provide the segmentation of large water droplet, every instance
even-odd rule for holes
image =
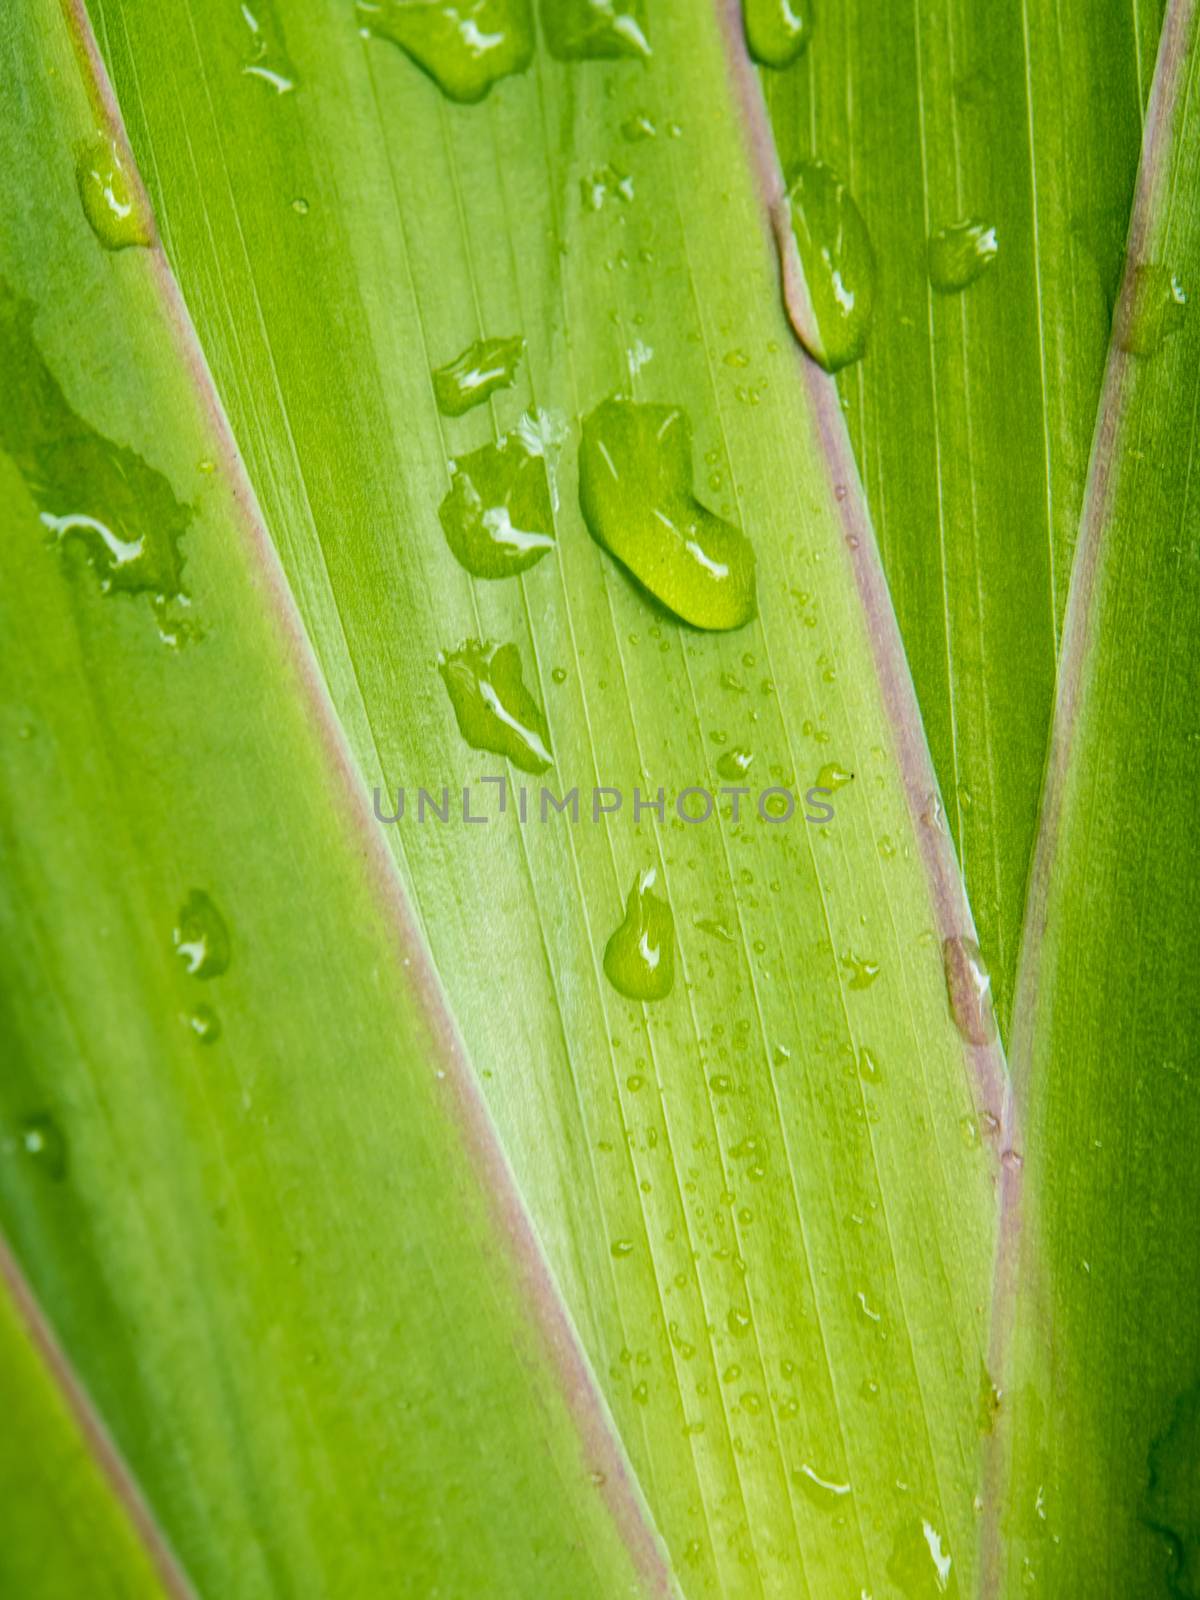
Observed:
[[[826,1511],[835,1510],[844,1505],[851,1492],[850,1482],[841,1482],[819,1473],[810,1465],[805,1463],[792,1473],[792,1479],[813,1504]]]
[[[991,999],[991,980],[976,941],[966,937],[951,937],[943,942],[943,956],[946,986],[952,1016],[961,1035],[968,1043],[985,1046],[997,1037],[997,1028]]]
[[[114,251],[133,246],[149,246],[153,238],[153,221],[136,180],[127,169],[115,142],[106,135],[99,135],[80,155],[76,170],[77,182],[84,213],[96,237],[106,249]]]
[[[813,323],[795,328],[803,344],[827,371],[833,372],[859,358],[864,351],[873,309],[876,268],[874,252],[862,215],[842,180],[823,162],[810,162],[799,167],[792,176],[787,197],[791,223],[811,303]]]
[[[524,350],[524,341],[520,336],[484,339],[474,342],[449,363],[433,372],[432,376],[437,404],[444,415],[458,417],[512,383]]]
[[[525,71],[532,59],[535,42],[531,0],[358,0],[356,12],[361,29],[396,43],[453,100],[470,104],[482,100],[500,78]]]
[[[958,1596],[959,1589],[948,1548],[934,1525],[928,1519],[914,1519],[906,1522],[897,1532],[887,1567],[888,1575],[909,1600],[939,1600],[945,1596]]]
[[[812,10],[808,0],[744,0],[745,31],[750,54],[761,64],[778,69],[786,68],[799,57],[807,46],[813,27]]]
[[[1143,263],[1135,267],[1118,316],[1120,325],[1118,340],[1121,350],[1138,355],[1149,355],[1158,350],[1167,338],[1180,330],[1186,317],[1187,296],[1177,276],[1161,264]]]
[[[534,774],[545,771],[552,764],[548,728],[542,711],[524,684],[520,658],[516,644],[497,645],[468,639],[456,651],[439,656],[438,666],[451,700],[460,732],[470,747],[504,756],[520,769]]]
[[[668,903],[653,892],[657,876],[656,869],[649,868],[637,877],[627,899],[624,919],[608,940],[603,959],[605,973],[615,988],[629,999],[648,1002],[664,998],[672,989],[674,974],[674,919]]]
[[[531,454],[523,437],[515,433],[496,445],[487,445],[452,464],[452,487],[440,506],[439,515],[449,546],[462,565],[475,576],[488,579],[507,578],[531,567],[553,547],[553,517],[545,461],[540,455]]]
[[[541,18],[547,44],[552,55],[563,60],[632,57],[645,58],[652,54],[645,30],[645,0],[542,0]]]
[[[42,1173],[52,1181],[59,1182],[65,1178],[68,1165],[68,1149],[66,1140],[55,1118],[49,1112],[39,1112],[23,1118],[18,1129],[18,1146],[27,1159]]]
[[[961,291],[979,278],[995,261],[999,248],[995,227],[976,220],[969,219],[939,229],[929,238],[927,256],[930,283],[938,292],[949,293]]]
[[[241,5],[241,15],[250,35],[250,58],[242,67],[243,74],[265,84],[280,96],[295,90],[297,79],[295,71],[282,46],[273,0],[254,0],[253,8],[247,2]]]
[[[754,550],[739,529],[702,505],[692,493],[691,423],[680,408],[612,399],[602,403],[584,422],[579,464],[581,508],[593,537],[629,569],[653,596],[686,622],[703,629],[726,630],[742,626],[756,615]]]
[[[225,973],[230,963],[231,943],[227,924],[208,894],[200,890],[192,890],[180,911],[173,934],[175,949],[188,974],[199,979],[210,979]]]
[[[177,600],[182,593],[179,542],[192,516],[191,510],[177,501],[166,478],[125,447],[119,446],[93,429],[75,412],[41,356],[32,335],[33,307],[17,297],[0,279],[0,370],[6,399],[0,410],[0,446],[13,458],[38,509],[41,523],[57,547],[81,550],[104,592],[146,593]]]

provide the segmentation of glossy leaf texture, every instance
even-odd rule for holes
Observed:
[[[1181,295],[1200,280],[1200,213],[1194,180],[1200,159],[1200,30],[1194,3],[1168,7],[1091,465],[1064,637],[1063,666],[1021,965],[1013,1059],[1026,1160],[1023,1231],[1005,1250],[1020,1284],[1018,1297],[1000,1310],[1009,1354],[985,1593],[1194,1595],[1200,1572],[1198,1271],[1196,1245],[1200,1004],[1193,975],[1200,869],[1196,838],[1200,766],[1200,668],[1200,510],[1200,323]]]
[[[705,8],[620,6],[616,38],[586,4],[556,12],[550,45],[485,87],[452,60],[438,74],[349,7],[95,4],[91,13],[165,249],[103,248],[78,201],[75,150],[107,107],[81,108],[79,80],[102,83],[81,15],[42,2],[3,26],[23,95],[4,153],[13,194],[40,175],[32,225],[5,241],[4,266],[46,367],[74,412],[104,433],[111,493],[142,458],[164,514],[143,551],[124,523],[114,544],[50,497],[32,432],[10,446],[9,646],[23,741],[5,804],[22,851],[4,903],[10,1119],[52,1113],[71,1154],[61,1176],[9,1161],[0,1203],[25,1269],[185,1564],[203,1591],[246,1593],[626,1593],[794,1595],[972,1586],[1003,1079],[997,1046],[965,1042],[948,1004],[943,943],[974,938],[831,386],[793,348],[719,16]],[[743,564],[732,611],[668,561],[635,568],[579,508],[582,424],[612,398],[687,416],[661,464],[636,426],[627,459],[673,539]],[[474,453],[518,434],[543,451],[554,527],[544,555],[506,578],[467,572],[438,512]],[[439,408],[436,378],[480,340],[521,338],[526,354],[511,383],[454,416]],[[177,543],[189,608],[118,590],[153,552],[171,573]],[[734,773],[752,793],[695,825],[672,802]],[[639,931],[672,950],[672,984],[638,973]],[[581,793],[580,821],[541,812],[540,786]],[[488,788],[503,775],[530,791],[525,824]],[[449,821],[414,815],[417,787],[450,794]],[[296,631],[270,565],[269,532],[304,623]],[[515,497],[472,531],[510,538]],[[812,786],[828,790],[834,816],[801,817]],[[591,813],[594,786],[621,790],[622,810]],[[462,821],[464,784],[490,823]]]
[[[815,160],[833,169],[851,196],[873,244],[873,307],[861,357],[839,373],[838,386],[908,655],[951,828],[959,850],[1002,1022],[1007,1027],[1076,530],[1141,138],[1141,113],[1157,46],[1161,3],[1095,6],[1087,0],[861,1],[815,9],[809,48],[785,70],[760,70],[784,178]],[[826,234],[839,263],[849,228]],[[851,260],[842,296],[858,289]]]

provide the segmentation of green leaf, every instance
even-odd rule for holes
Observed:
[[[358,35],[349,6],[93,10],[166,249],[101,251],[76,196],[73,144],[100,128],[119,141],[79,16],[88,111],[55,8],[45,0],[4,24],[20,113],[3,134],[8,196],[37,174],[38,205],[0,257],[48,373],[112,462],[131,449],[190,513],[180,540],[188,605],[102,591],[104,552],[85,531],[46,548],[34,474],[7,462],[5,667],[22,727],[3,802],[21,865],[4,886],[5,1116],[52,1111],[71,1153],[63,1179],[5,1162],[0,1214],[48,1311],[199,1588],[237,1593],[615,1593],[666,1588],[654,1529],[687,1593],[850,1593],[973,1583],[981,1374],[994,1243],[997,1148],[978,1128],[1001,1110],[1003,1066],[996,1046],[967,1046],[948,1005],[942,945],[973,937],[887,598],[831,389],[793,348],[715,13],[659,8],[646,61],[543,50],[475,105],[456,105],[391,41]],[[694,442],[690,498],[754,549],[758,617],[728,633],[684,629],[589,535],[578,501],[581,421],[614,395],[686,411]],[[507,769],[452,701],[437,667],[471,640],[515,647],[525,691],[545,716],[555,795],[584,790],[580,824],[552,815],[463,825],[458,791]],[[472,580],[438,520],[456,462],[513,431],[530,408],[554,465],[555,548],[516,578]],[[631,885],[651,867],[675,928],[671,993],[644,1006],[622,996],[603,970]],[[528,355],[512,386],[456,419],[441,415],[432,376],[478,338],[521,337]],[[736,752],[754,795],[701,825],[633,809],[633,792],[717,785],[719,760]],[[453,822],[372,823],[367,796],[449,790]],[[762,790],[833,790],[814,823],[774,816]],[[270,562],[269,528],[305,625],[299,633]],[[545,1254],[541,1263],[493,1140],[496,1132]],[[594,785],[621,790],[623,808],[588,821]],[[226,970],[200,972],[228,935]]]
[[[844,180],[865,221],[879,266],[865,355],[839,374],[838,385],[952,827],[1003,1023],[1007,1027],[1068,581],[1141,133],[1140,115],[1157,41],[1161,4],[1095,6],[1086,0],[1023,0],[935,5],[907,0],[861,0],[818,8],[810,47],[788,70],[761,73],[784,178],[815,157]]]
[[[1012,1231],[1004,1256],[1021,1274],[1009,1363],[1013,1415],[1003,1444],[1009,1484],[991,1555],[994,1594],[1007,1594],[1036,1579],[1035,1592],[1195,1596],[1200,1527],[1196,1395],[1200,1380],[1195,1223],[1198,1208],[1197,1007],[1193,969],[1197,922],[1196,798],[1200,788],[1197,495],[1200,329],[1194,311],[1164,318],[1163,281],[1170,306],[1181,309],[1175,286],[1200,284],[1200,212],[1194,180],[1200,158],[1197,7],[1173,3],[1164,29],[1129,240],[1129,263],[1118,302],[1067,617],[1061,677],[1020,976],[1013,1055],[1026,1154],[1023,1232]]]

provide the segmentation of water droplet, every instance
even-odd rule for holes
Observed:
[[[727,1316],[727,1326],[731,1334],[738,1337],[743,1336],[751,1329],[751,1318],[747,1311],[739,1307],[732,1307]]]
[[[250,32],[250,58],[242,67],[243,74],[264,83],[281,96],[295,90],[297,79],[295,71],[280,42],[278,22],[274,12],[273,0],[257,0],[254,9],[244,2],[240,7],[243,20]]]
[[[1132,275],[1118,308],[1119,333],[1118,340],[1121,350],[1138,355],[1150,355],[1159,349],[1165,340],[1181,328],[1186,316],[1187,296],[1177,276],[1161,264],[1143,263],[1133,268]]]
[[[735,747],[721,754],[716,764],[718,774],[732,783],[745,776],[754,761],[753,753],[743,747]]]
[[[512,434],[497,445],[488,445],[451,464],[452,484],[438,511],[449,546],[460,563],[473,575],[487,579],[503,579],[529,569],[553,547],[553,516],[545,464],[541,456],[531,455],[521,434]]]
[[[876,1083],[882,1081],[882,1073],[876,1058],[870,1049],[864,1046],[860,1050],[858,1060],[858,1068],[860,1077],[865,1081]]]
[[[755,616],[755,566],[753,549],[741,531],[703,506],[692,494],[691,423],[679,408],[612,399],[601,404],[584,422],[579,461],[581,507],[593,538],[624,564],[655,598],[685,621],[701,629],[726,630],[740,627]]]
[[[610,59],[624,57],[647,58],[652,53],[645,32],[645,0],[543,0],[541,13],[547,46],[551,54],[561,60],[590,59]]]
[[[631,1255],[634,1249],[633,1241],[626,1239],[614,1240],[611,1246],[612,1257],[620,1259]]]
[[[557,685],[561,685],[566,682],[568,675],[566,669],[559,667],[555,667],[551,673],[552,681]]]
[[[877,978],[881,969],[877,962],[849,953],[842,957],[841,963],[850,975],[846,985],[852,990],[863,990],[869,987]]]
[[[39,1171],[53,1181],[60,1182],[65,1178],[68,1166],[68,1149],[65,1137],[53,1116],[46,1111],[28,1116],[21,1121],[18,1130],[18,1144],[20,1149]]]
[[[310,208],[309,203],[304,197],[295,197],[292,202],[292,208],[299,216],[308,216]]]
[[[636,878],[627,898],[624,919],[608,940],[602,960],[606,976],[619,993],[635,1001],[661,1000],[671,992],[674,975],[674,920],[668,903],[652,892],[657,879],[656,869],[650,867]]]
[[[357,0],[356,13],[360,29],[396,44],[432,79],[449,99],[464,103],[477,103],[504,77],[523,72],[532,61],[535,39],[530,0],[415,0]]]
[[[723,943],[732,945],[735,941],[734,937],[724,923],[716,919],[704,918],[697,918],[693,925],[699,930]]]
[[[102,592],[146,593],[177,600],[182,593],[179,542],[192,516],[191,509],[177,501],[166,478],[134,453],[96,432],[72,409],[32,338],[32,306],[16,297],[0,279],[0,374],[5,375],[6,401],[0,409],[0,446],[10,455],[23,477],[52,543],[64,551],[79,549],[96,575]]]
[[[968,1149],[976,1149],[980,1147],[981,1141],[981,1132],[977,1119],[969,1114],[962,1117],[959,1124],[963,1140]]]
[[[633,202],[635,191],[632,176],[609,164],[584,176],[580,182],[582,200],[585,208],[592,211],[599,211],[610,198],[626,203]]]
[[[934,289],[944,294],[961,291],[977,280],[995,261],[999,247],[995,227],[974,219],[967,219],[958,223],[946,226],[933,233],[928,241],[927,258],[929,278]]]
[[[1197,1463],[1200,1459],[1200,1386],[1193,1385],[1177,1397],[1167,1429],[1154,1440],[1149,1452],[1144,1518],[1168,1543],[1168,1593],[1179,1600],[1193,1600],[1200,1591],[1200,1503],[1197,1498]],[[1039,1515],[1044,1522],[1046,1515],[1039,1490]]]
[[[973,939],[953,936],[944,941],[943,954],[945,978],[951,1014],[962,1037],[972,1045],[986,1045],[996,1039],[997,1031],[991,996],[991,981],[978,946]]]
[[[638,113],[621,124],[621,132],[627,142],[636,143],[655,137],[657,132],[656,126],[650,117],[644,113]]]
[[[822,767],[817,776],[816,786],[834,792],[845,786],[853,780],[854,774],[834,763],[830,763]]]
[[[206,1004],[200,1004],[185,1019],[187,1025],[199,1043],[208,1045],[214,1043],[220,1038],[222,1030],[220,1020],[214,1009]]]
[[[935,1600],[942,1596],[958,1596],[958,1583],[953,1573],[951,1556],[940,1535],[929,1520],[909,1520],[898,1530],[887,1566],[888,1575],[909,1600]]]
[[[742,1409],[750,1415],[755,1416],[761,1413],[763,1406],[762,1398],[756,1391],[748,1391],[740,1396],[739,1402]]]
[[[519,769],[533,773],[543,772],[552,764],[548,730],[543,713],[524,685],[520,657],[515,644],[496,645],[468,639],[455,651],[438,657],[438,667],[450,697],[461,735],[472,748],[505,756]]]
[[[524,340],[519,336],[482,339],[471,344],[449,363],[433,371],[432,376],[437,405],[443,414],[454,417],[460,416],[487,399],[494,393],[511,385],[524,351]]]
[[[153,241],[153,220],[136,179],[127,168],[114,140],[105,134],[99,136],[80,153],[76,169],[77,184],[85,216],[98,240],[107,250],[114,251],[133,246],[148,247]]]
[[[804,52],[812,32],[812,14],[808,0],[744,0],[746,38],[750,54],[761,64],[778,69],[786,68]]]
[[[874,252],[864,220],[843,181],[825,163],[813,162],[800,166],[792,177],[787,197],[792,227],[811,303],[812,324],[795,328],[804,346],[827,371],[834,372],[863,355],[872,314],[876,271]]]
[[[175,950],[189,975],[201,979],[211,979],[224,973],[229,965],[231,953],[230,935],[224,919],[207,893],[193,889],[182,907],[173,934]]]
[[[647,1405],[649,1396],[648,1385],[644,1380],[633,1387],[632,1396],[635,1402],[640,1405]]]
[[[845,1502],[851,1491],[850,1482],[841,1482],[820,1474],[810,1464],[802,1464],[792,1475],[792,1479],[812,1503],[823,1510],[835,1510]]]

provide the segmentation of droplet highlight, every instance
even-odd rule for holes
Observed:
[[[472,343],[450,362],[432,373],[436,401],[441,412],[447,416],[458,417],[487,400],[493,393],[511,386],[524,351],[524,341],[520,336],[482,339]]]
[[[68,1146],[64,1135],[55,1118],[49,1112],[38,1112],[24,1118],[19,1125],[17,1136],[18,1149],[35,1168],[53,1182],[60,1182],[66,1177],[68,1166]]]
[[[554,546],[552,505],[544,457],[531,453],[523,436],[514,433],[497,445],[488,445],[451,464],[452,484],[438,511],[449,546],[460,563],[473,575],[487,579],[502,579],[529,569]]]
[[[219,976],[227,970],[231,955],[231,942],[227,924],[209,895],[201,890],[192,890],[179,913],[173,935],[175,951],[189,976],[204,980]]]
[[[827,371],[834,372],[863,356],[873,313],[876,271],[874,250],[863,217],[842,179],[822,161],[801,164],[792,176],[787,193],[788,216],[807,287],[812,316],[797,317],[797,308],[788,302],[793,324],[804,346]]]
[[[991,993],[991,980],[978,945],[973,939],[957,936],[945,940],[943,946],[944,972],[951,1014],[960,1034],[969,1043],[982,1046],[993,1042],[998,1037]]]
[[[811,5],[805,0],[744,0],[744,18],[747,44],[751,55],[760,64],[777,69],[786,68],[799,58],[807,47],[812,32],[813,16]]]
[[[523,72],[532,60],[535,42],[531,0],[358,0],[356,14],[361,30],[395,43],[431,78],[448,98],[461,103],[480,102],[502,78]]]
[[[107,250],[117,251],[130,247],[148,247],[153,241],[153,221],[137,181],[125,165],[114,140],[106,135],[100,135],[80,153],[76,169],[77,185],[84,213],[97,239]]]
[[[690,422],[682,409],[613,398],[604,402],[584,420],[579,462],[581,508],[593,538],[623,564],[654,598],[684,621],[705,630],[731,630],[742,626],[756,614],[754,550],[740,530],[705,507],[692,493],[692,447]]]
[[[157,609],[182,596],[182,558],[179,545],[193,512],[174,497],[168,480],[132,451],[101,435],[75,412],[40,353],[32,334],[33,310],[0,280],[0,373],[5,378],[6,402],[0,409],[0,446],[13,458],[37,509],[49,542],[65,554],[79,551],[97,578],[102,593],[150,594]]]
[[[604,971],[613,987],[625,997],[635,1001],[650,1002],[665,998],[671,991],[674,978],[674,919],[668,903],[654,892],[657,876],[656,868],[649,868],[637,877],[627,897],[624,919],[608,940],[603,957]]]
[[[1144,357],[1154,354],[1166,340],[1181,329],[1186,317],[1188,298],[1178,277],[1162,264],[1142,263],[1132,269],[1132,276],[1118,313],[1120,324],[1118,339],[1120,349]]]
[[[461,735],[472,748],[504,756],[517,768],[537,775],[552,765],[548,729],[543,712],[524,684],[520,656],[515,644],[497,644],[468,640],[455,651],[439,655],[438,668],[449,694]]]
[[[645,0],[543,0],[541,15],[547,46],[551,54],[561,60],[614,59],[625,57],[648,59],[651,49],[646,32]]]
[[[964,290],[992,266],[998,254],[999,248],[995,226],[972,218],[938,229],[929,239],[927,250],[928,275],[933,288],[942,293],[952,293]]]

